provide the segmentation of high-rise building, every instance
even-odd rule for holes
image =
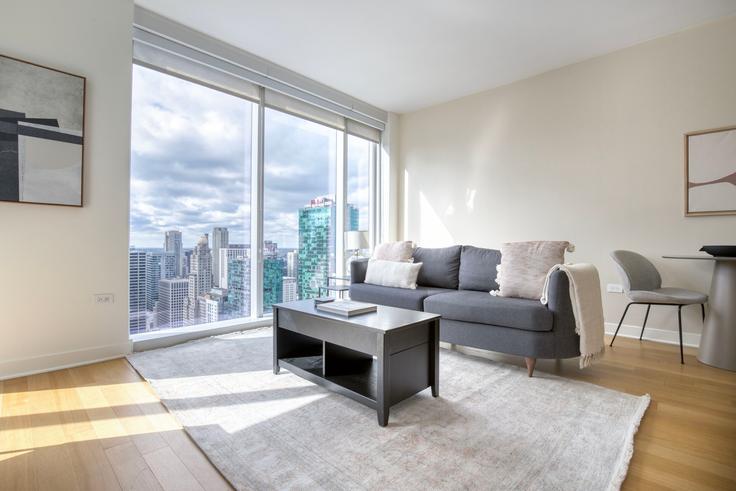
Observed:
[[[191,250],[184,250],[183,254],[182,267],[182,274],[181,272],[182,277],[188,277],[190,271],[191,259],[193,251]]]
[[[283,277],[282,296],[282,302],[289,302],[294,301],[298,299],[297,292],[297,278],[290,276]]]
[[[146,309],[153,312],[158,296],[159,281],[162,279],[168,279],[176,276],[176,258],[174,253],[153,251],[147,253],[146,260]]]
[[[190,269],[188,277],[189,283],[188,288],[187,311],[187,319],[190,324],[199,323],[202,319],[204,313],[200,311],[200,306],[198,301],[199,297],[209,292],[212,287],[212,258],[209,246],[208,234],[204,234],[200,238],[192,253],[189,267]]]
[[[263,312],[271,312],[273,304],[281,302],[283,293],[283,279],[285,275],[286,264],[285,259],[281,257],[272,256],[270,257],[264,257],[263,266]]]
[[[297,274],[298,298],[303,299],[317,297],[319,287],[326,284],[328,276],[334,272],[335,258],[335,239],[336,205],[334,200],[326,197],[312,199],[308,206],[300,209],[298,217],[299,233],[298,267]]]
[[[229,288],[228,283],[228,259],[233,258],[249,258],[249,246],[245,246],[240,244],[231,244],[229,247],[220,249],[219,254],[220,275],[219,286],[221,288]]]
[[[186,305],[188,294],[188,280],[183,278],[160,279],[158,291],[159,297],[156,307],[156,328],[160,329],[181,327],[185,325],[186,313]]]
[[[229,233],[227,228],[223,227],[214,227],[212,231],[212,255],[213,261],[212,265],[213,277],[213,286],[221,286],[220,281],[222,273],[221,271],[220,250],[225,249],[229,247]]]
[[[265,240],[263,246],[263,253],[264,257],[267,256],[276,256],[278,251],[278,245],[277,243],[270,240]]]
[[[346,231],[350,231],[359,230],[359,210],[354,204],[347,203],[346,210]]]
[[[250,262],[247,257],[242,255],[238,257],[228,257],[226,261],[227,265],[227,299],[225,303],[225,312],[228,318],[250,317]]]
[[[183,256],[182,233],[176,230],[165,231],[164,252],[173,253],[175,257],[175,276],[177,277],[184,276],[183,265]]]
[[[146,331],[146,252],[141,250],[131,249],[129,251],[129,332],[132,334]]]
[[[198,309],[201,314],[201,321],[206,323],[216,322],[223,319],[225,300],[225,294],[223,289],[213,288],[211,291],[198,298]]]
[[[296,278],[298,269],[298,251],[291,251],[287,253],[287,276]]]

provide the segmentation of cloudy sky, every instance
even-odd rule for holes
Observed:
[[[134,65],[133,84],[131,194],[131,245],[138,247],[161,247],[165,230],[181,229],[185,248],[193,246],[199,236],[217,226],[229,228],[231,243],[249,243],[250,224],[251,118],[256,105],[242,99]],[[342,134],[338,131],[273,110],[267,110],[265,126],[264,181],[264,238],[278,242],[280,247],[298,247],[298,210],[317,196],[335,196],[336,163],[341,156]],[[361,229],[368,228],[368,142],[350,136],[348,146],[348,201],[359,206]]]

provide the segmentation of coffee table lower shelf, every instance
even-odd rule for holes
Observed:
[[[279,366],[303,378],[330,390],[350,398],[372,409],[377,409],[376,381],[377,377],[377,364],[375,360],[363,370],[356,373],[323,376],[323,356],[307,356],[305,357],[279,359]]]

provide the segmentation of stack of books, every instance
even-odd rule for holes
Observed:
[[[356,315],[374,312],[377,310],[377,305],[373,304],[348,300],[337,300],[332,302],[322,303],[316,303],[316,309],[322,311],[349,317]]]

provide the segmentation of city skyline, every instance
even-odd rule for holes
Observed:
[[[249,245],[230,243],[228,228],[216,226],[200,235],[195,246],[189,250],[182,242],[179,230],[167,230],[164,234],[162,248],[140,249],[130,246],[130,332],[134,333],[208,323],[226,319],[248,317],[251,312],[250,269],[251,252]],[[263,240],[263,312],[268,314],[275,303],[313,297],[319,294],[319,287],[326,284],[328,275],[334,274],[336,265],[335,239],[337,203],[329,197],[316,197],[297,211],[299,218],[298,247],[280,247],[276,241]],[[360,211],[350,203],[346,205],[346,230],[357,230],[360,222]]]

